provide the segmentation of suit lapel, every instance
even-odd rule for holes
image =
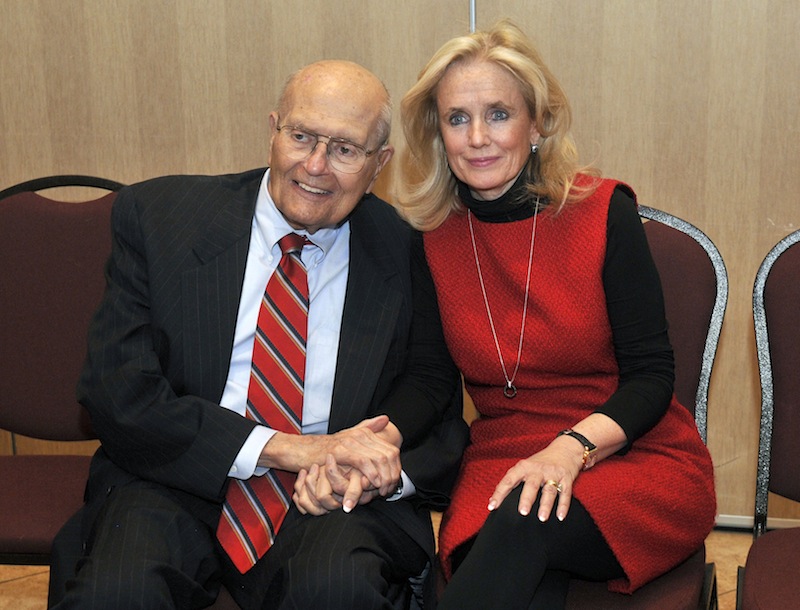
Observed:
[[[185,335],[188,348],[185,353],[187,385],[200,395],[211,400],[220,400],[227,378],[250,238],[252,221],[258,189],[263,171],[254,176],[248,175],[249,182],[237,190],[220,189],[200,205],[211,205],[218,209],[203,236],[192,249],[201,264],[183,273],[181,286]]]
[[[210,400],[219,400],[227,378],[250,238],[250,232],[258,188],[263,175],[262,171],[256,175],[246,175],[247,182],[241,190],[221,189],[197,204],[214,206],[218,209],[204,234],[192,248],[200,264],[182,274],[182,290],[186,385],[195,393]],[[368,206],[375,205],[368,196],[351,217],[350,260],[329,427],[332,432],[353,425],[366,417],[394,334],[398,313],[403,301],[402,289],[397,283],[397,266],[390,248],[398,247],[393,240],[386,240]]]
[[[372,202],[368,199],[359,206],[351,218],[350,265],[346,292],[329,427],[331,432],[354,425],[366,417],[394,334],[398,312],[402,302],[402,292],[394,285],[393,278],[398,274],[389,249],[393,245],[383,238],[369,209]]]

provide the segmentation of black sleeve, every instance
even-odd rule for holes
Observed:
[[[403,449],[411,448],[429,436],[433,427],[442,421],[453,394],[461,395],[461,384],[459,372],[449,353],[444,337],[435,289],[425,256],[422,235],[414,231],[410,247],[410,271],[412,287],[412,310],[413,316],[407,346],[406,365],[402,373],[394,380],[390,393],[381,403],[379,412],[388,415],[403,435]]]
[[[618,389],[597,411],[610,417],[624,429],[628,440],[628,447],[656,424],[667,410],[673,393],[674,377],[674,358],[668,336],[662,290],[659,276],[651,255],[644,230],[634,201],[625,188],[617,188],[612,198],[607,221],[607,247],[603,275],[607,306],[620,378]]]

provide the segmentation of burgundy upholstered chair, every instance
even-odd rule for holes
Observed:
[[[800,231],[795,231],[780,241],[766,256],[757,273],[753,293],[753,309],[761,391],[761,418],[754,517],[754,539],[744,568],[740,568],[737,595],[737,608],[744,610],[766,608],[800,608],[800,589],[797,579],[800,556],[800,527],[767,531],[768,500],[770,492],[800,503],[800,479],[798,473],[800,421],[800,287]]]
[[[17,435],[59,441],[94,439],[87,415],[75,399],[75,388],[85,355],[88,324],[104,288],[103,267],[110,250],[110,210],[114,192],[92,201],[73,203],[51,200],[35,192],[40,189],[75,185],[116,191],[122,184],[81,176],[58,176],[31,181],[0,191],[0,428]],[[83,455],[18,455],[13,442],[13,455],[0,455],[0,563],[49,564],[52,539],[61,527],[82,504],[90,457]]]
[[[718,249],[704,233],[690,223],[662,211],[645,206],[639,206],[640,217],[647,220],[644,225],[650,248],[662,282],[670,338],[675,356],[675,393],[679,401],[693,412],[701,438],[707,441],[707,404],[710,379],[727,302],[728,288],[727,272]],[[706,563],[704,546],[682,564],[629,595],[609,592],[606,584],[572,579],[566,604],[568,609],[638,610],[643,609],[674,610],[714,610],[717,606],[716,574],[714,563]]]

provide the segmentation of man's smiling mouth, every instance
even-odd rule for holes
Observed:
[[[322,195],[329,194],[330,191],[313,187],[307,184],[296,181],[295,182],[301,189],[305,191],[313,194]]]

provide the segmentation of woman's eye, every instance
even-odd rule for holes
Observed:
[[[463,124],[467,122],[467,118],[464,115],[459,114],[453,115],[449,118],[449,123],[451,126],[455,126]]]
[[[490,120],[497,121],[502,121],[508,119],[508,113],[505,111],[500,109],[491,111],[490,116]]]

